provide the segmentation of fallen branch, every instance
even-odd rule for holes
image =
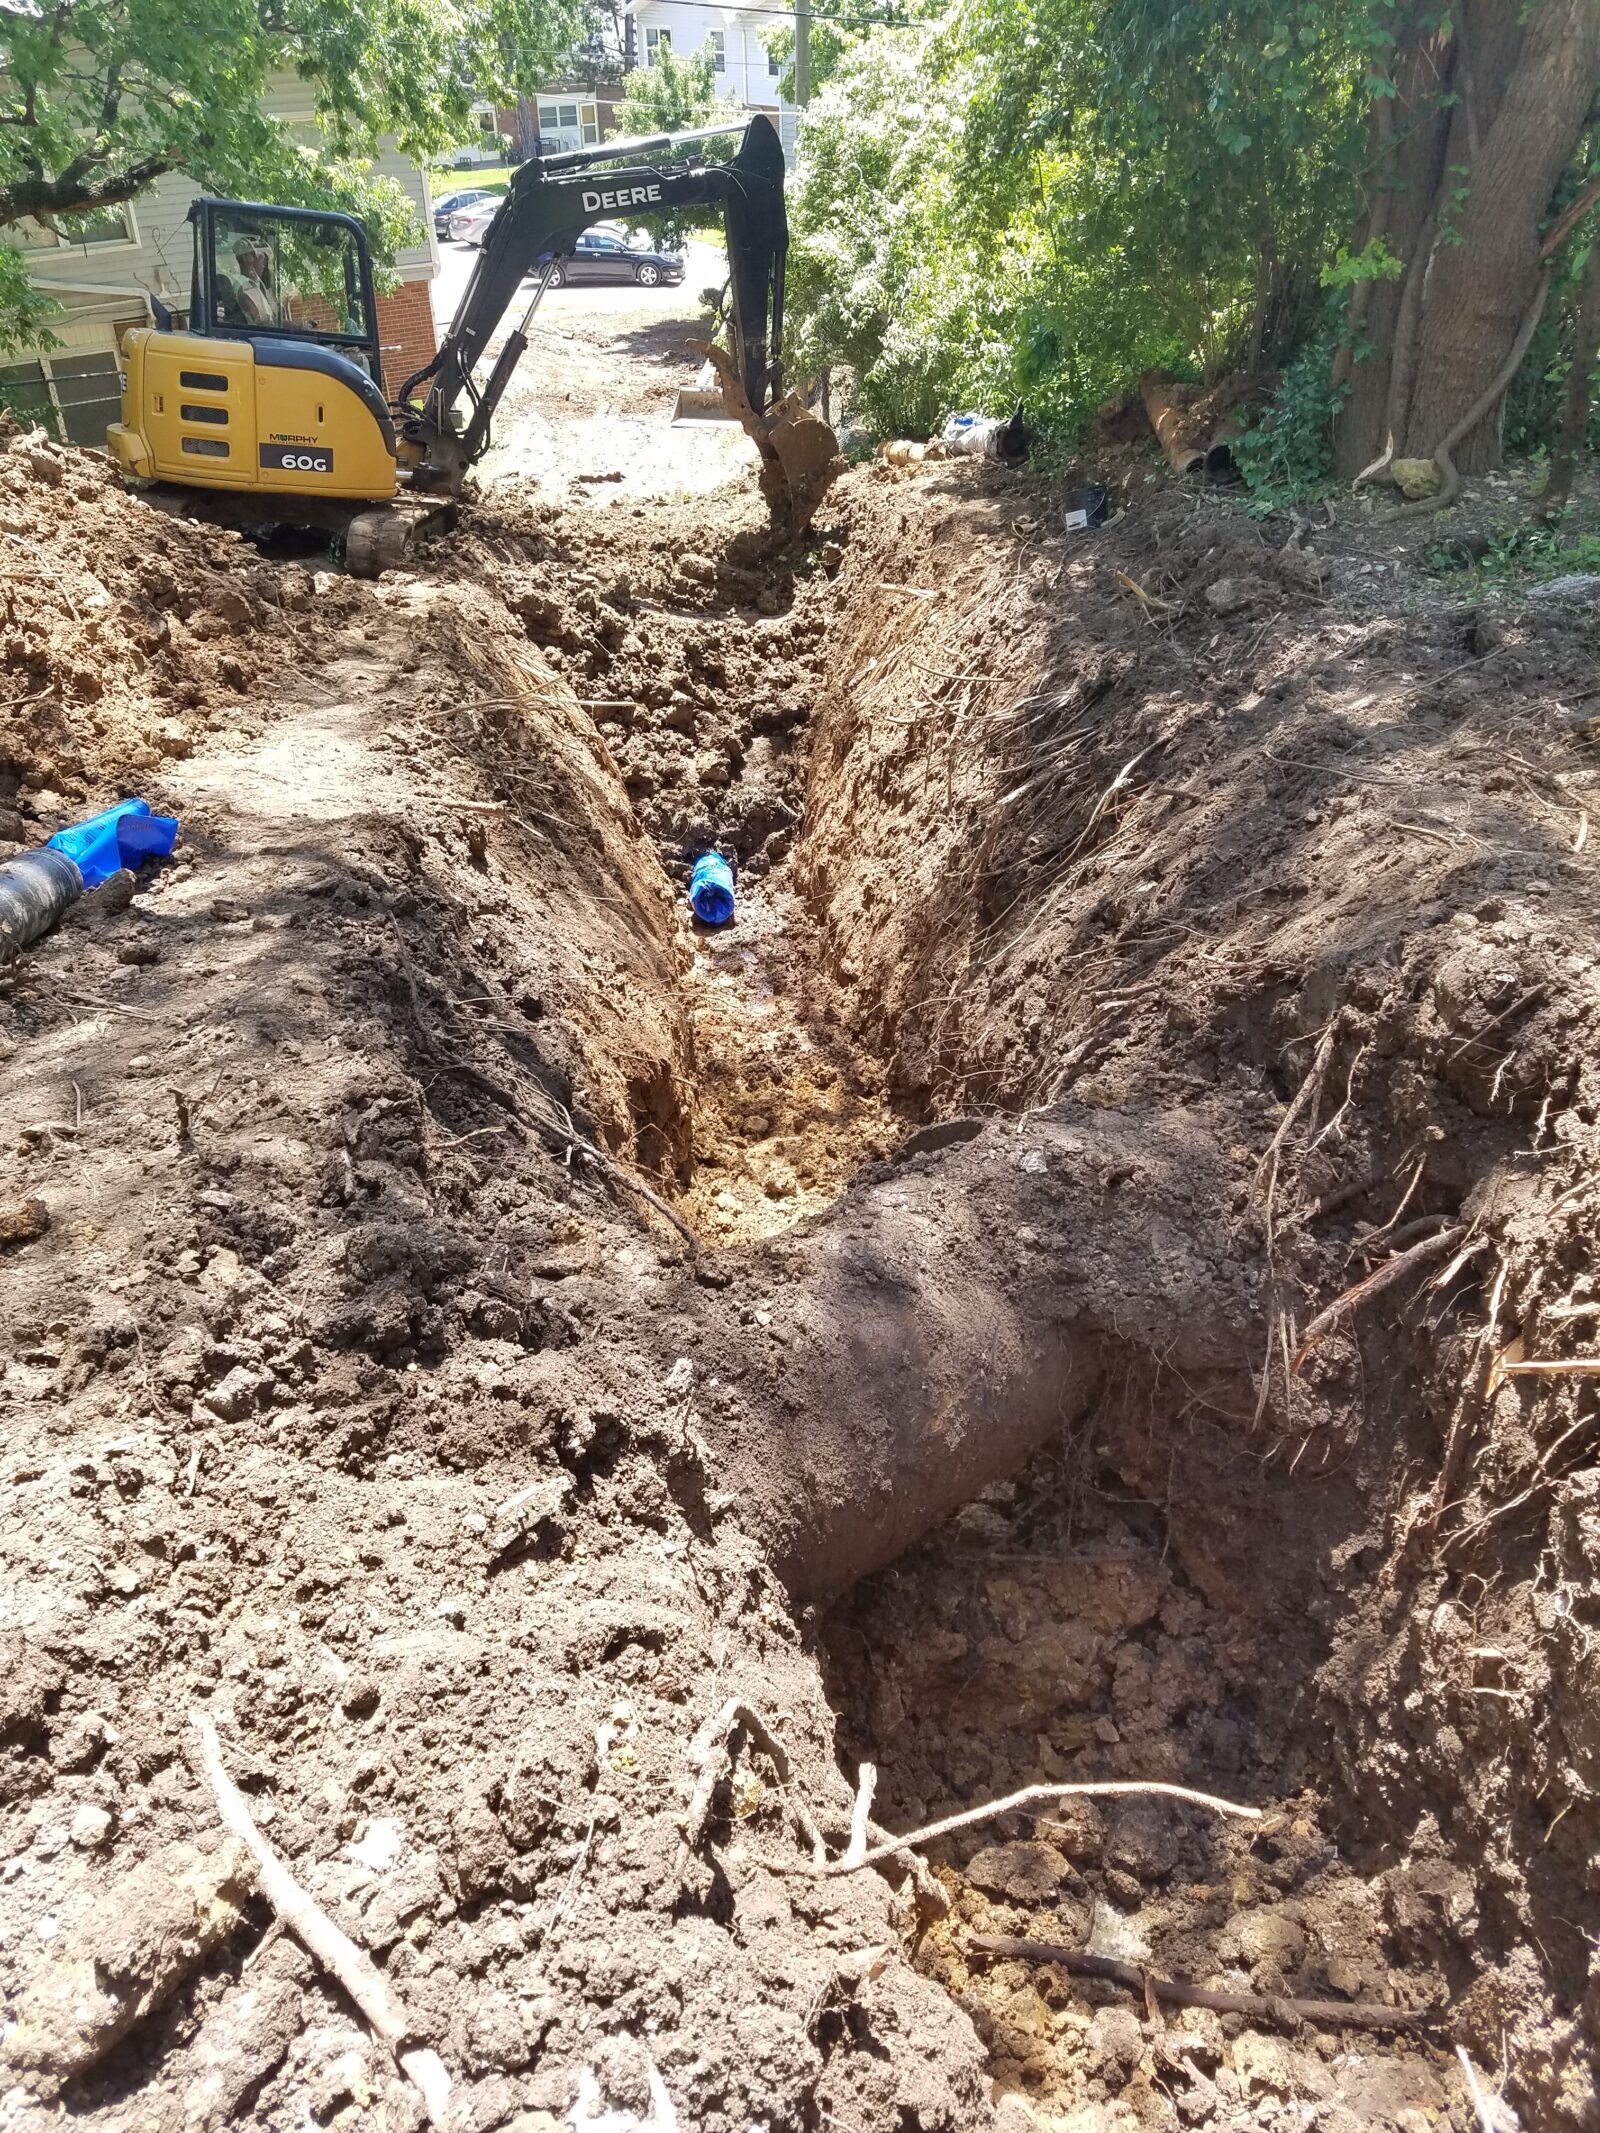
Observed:
[[[1135,1993],[1182,2007],[1201,2008],[1292,2028],[1304,2023],[1409,2033],[1435,2031],[1445,2018],[1442,2010],[1405,2011],[1374,2003],[1329,2001],[1227,1992],[1156,1976],[1134,1964],[1050,1943],[998,1935],[973,1935],[971,1945],[981,1952],[1025,1961],[1055,1964],[1073,1974],[1113,1983]]]
[[[257,1827],[246,1802],[225,1771],[217,1730],[210,1718],[198,1712],[192,1717],[200,1743],[203,1770],[211,1785],[223,1825],[246,1847],[258,1863],[260,1889],[277,1916],[344,1990],[421,2095],[430,2124],[443,2128],[447,2123],[451,2078],[437,2052],[410,2043],[415,2031],[405,2011],[367,1953],[352,1942],[300,1886]]]
[[[1292,1366],[1296,1374],[1315,1345],[1338,1321],[1416,1267],[1442,1256],[1456,1245],[1466,1233],[1466,1225],[1456,1225],[1400,1253],[1344,1292],[1310,1322]]]
[[[1229,1816],[1249,1820],[1261,1820],[1262,1810],[1162,1781],[1109,1781],[1105,1782],[1043,1784],[1027,1787],[1002,1799],[961,1812],[889,1840],[852,1858],[849,1851],[838,1860],[815,1863],[810,1870],[819,1876],[833,1876],[870,1865],[973,1824],[1044,1801],[1074,1797],[1148,1795],[1163,1796]]]

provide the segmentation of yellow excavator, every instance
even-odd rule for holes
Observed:
[[[729,412],[745,426],[761,453],[761,485],[779,532],[800,534],[841,464],[832,430],[783,387],[780,333],[787,236],[782,149],[772,122],[759,115],[744,125],[611,143],[536,159],[520,166],[491,225],[452,324],[432,362],[386,394],[369,243],[359,220],[343,214],[213,198],[193,203],[194,270],[186,325],[158,304],[155,324],[124,335],[121,421],[108,430],[108,449],[127,476],[169,503],[243,526],[280,523],[323,529],[342,542],[350,571],[369,577],[404,560],[422,534],[453,525],[467,472],[490,446],[492,419],[526,345],[531,318],[584,230],[598,221],[705,203],[723,208],[730,273],[730,349],[709,349]],[[744,137],[731,160],[650,161],[740,129]],[[474,375],[503,319],[531,278],[532,296],[480,385]]]

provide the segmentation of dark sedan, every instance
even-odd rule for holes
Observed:
[[[550,278],[551,288],[568,283],[632,283],[645,287],[682,283],[686,266],[682,255],[628,245],[621,238],[592,230],[577,238],[570,257],[556,262]]]

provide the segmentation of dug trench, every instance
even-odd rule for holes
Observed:
[[[1583,614],[1449,607],[1339,539],[1280,552],[1229,508],[1158,493],[1099,536],[1059,535],[1048,489],[964,466],[851,476],[811,548],[774,556],[743,499],[553,511],[501,486],[426,571],[363,587],[149,513],[89,461],[10,434],[0,455],[8,830],[27,844],[129,781],[182,816],[180,855],[155,878],[91,895],[3,979],[4,1859],[5,2120],[148,2128],[418,2126],[430,2106],[225,1840],[202,1730],[300,1889],[363,1950],[452,2085],[441,2121],[541,2133],[567,2121],[746,2130],[1475,2125],[1455,2045],[1530,2127],[1594,2126],[1596,1490],[1585,1357],[1594,1323],[1596,965],[1586,693],[1600,626]],[[1038,1799],[871,1866],[847,1864],[862,1764],[877,1767],[874,1826],[899,1833],[1034,1785],[1176,1784],[1261,1811],[1249,1822],[1155,1794]],[[981,1943],[1009,1936],[1274,2004],[1187,2010]],[[741,862],[735,927],[696,937],[682,909],[687,859],[715,839]],[[1294,2019],[1284,1995],[1380,2009],[1373,2026]]]

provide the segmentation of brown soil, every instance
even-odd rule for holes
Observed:
[[[643,2119],[655,2069],[684,2127],[1011,2128],[1471,2126],[1453,2039],[1532,2127],[1594,2126],[1593,1404],[1584,1378],[1507,1367],[1584,1358],[1594,1327],[1596,969],[1587,694],[1600,621],[1540,607],[1462,610],[1339,556],[1281,549],[1228,507],[1157,492],[1101,537],[1060,536],[1052,494],[975,466],[853,476],[826,527],[844,562],[766,551],[752,495],[590,513],[495,489],[426,572],[363,587],[156,516],[83,459],[9,436],[1,454],[0,825],[25,844],[133,782],[184,819],[179,858],[126,894],[98,892],[0,981],[0,1211],[44,1209],[0,1231],[4,1702],[0,1972],[11,2011],[7,2124],[56,2108],[95,2128],[416,2126],[415,2094],[259,1898],[183,1911],[221,1836],[190,1719],[208,1712],[260,1824],[308,1889],[375,1958],[454,2080],[460,2125],[550,2133],[585,2091]],[[933,1849],[948,1916],[875,1871],[813,1879],[791,1812],[801,1802],[840,1846],[863,1758],[891,1830],[1039,1781],[1176,1780],[1264,1808],[1248,1827],[1151,1801],[991,1820]],[[977,1951],[974,1929],[1081,1945],[1239,1989],[1453,2007],[1438,2041],[1148,2012],[1126,1994]],[[743,1736],[692,1857],[679,1859],[697,1734],[732,1695],[758,1706],[794,1760],[791,1783]],[[740,861],[740,918],[717,937],[685,923],[687,861],[714,840]],[[1433,1250],[1313,1340],[1324,1307],[1413,1245]],[[641,1185],[698,1233],[692,1255]]]

